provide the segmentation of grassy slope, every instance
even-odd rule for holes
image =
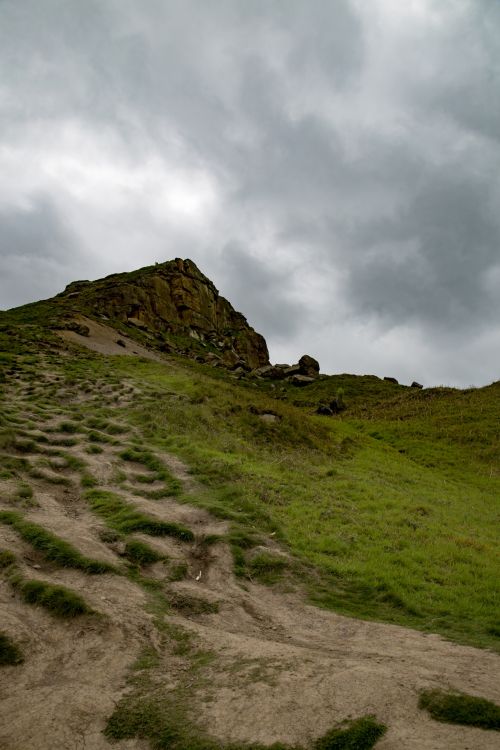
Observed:
[[[498,555],[495,546],[500,490],[499,441],[500,385],[464,392],[441,388],[421,392],[389,384],[370,377],[338,376],[321,380],[305,389],[237,382],[218,372],[179,359],[168,366],[126,357],[107,359],[84,353],[57,364],[67,379],[91,381],[99,375],[137,381],[146,393],[126,415],[152,444],[183,456],[205,488],[195,501],[260,532],[275,532],[306,566],[309,591],[316,602],[353,615],[401,623],[444,634],[459,640],[485,646],[498,645]],[[36,328],[19,329],[20,313],[16,311],[17,339],[10,331],[3,334],[5,380],[13,348],[27,367],[35,368],[37,353],[44,338]],[[340,419],[314,416],[312,405],[332,397],[341,385],[349,408]],[[249,407],[274,410],[282,419],[267,425]],[[9,313],[0,314],[0,344],[2,324],[14,322]],[[31,305],[29,323],[37,317]]]

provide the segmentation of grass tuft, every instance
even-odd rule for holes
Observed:
[[[248,572],[248,576],[258,580],[262,583],[269,584],[275,583],[283,573],[288,566],[288,561],[282,557],[278,557],[267,552],[262,552],[251,559],[247,564]]]
[[[103,517],[109,526],[122,533],[142,532],[152,536],[171,536],[184,541],[194,541],[194,535],[192,531],[183,525],[172,522],[166,522],[149,516],[141,512],[112,492],[97,490],[89,490],[85,496],[93,511]]]
[[[170,605],[185,616],[194,616],[204,614],[212,614],[219,612],[219,606],[217,602],[212,602],[199,597],[194,597],[184,592],[177,591],[168,593],[167,598]]]
[[[94,613],[81,596],[75,592],[65,587],[51,584],[37,580],[33,580],[15,579],[14,585],[25,602],[31,604],[40,606],[48,610],[50,613],[62,618],[71,618],[82,615]]]
[[[11,511],[0,511],[0,522],[13,527],[23,540],[42,553],[45,559],[63,567],[67,567],[79,569],[89,574],[98,574],[110,572],[115,572],[115,568],[108,563],[91,559],[84,556],[69,543],[53,534],[37,524],[27,521],[18,513]]]
[[[56,431],[71,434],[82,432],[81,426],[74,422],[68,421],[62,421],[56,429]]]
[[[26,500],[33,498],[33,491],[31,487],[26,483],[22,483],[19,487],[17,492],[17,496],[19,499]]]
[[[122,459],[129,462],[140,463],[152,473],[151,477],[144,475],[137,475],[133,478],[140,483],[149,483],[157,480],[165,482],[170,495],[176,495],[180,494],[182,487],[179,481],[172,476],[159,458],[149,451],[132,448],[128,448],[119,454]]]
[[[325,735],[314,743],[314,750],[368,750],[374,747],[378,740],[383,736],[386,731],[385,725],[378,723],[373,716],[365,716],[351,722],[346,723],[338,727],[331,730]]]
[[[7,579],[10,584],[20,595],[26,603],[40,606],[46,609],[51,613],[59,617],[70,618],[85,614],[95,614],[94,610],[88,606],[82,597],[75,592],[65,587],[47,583],[43,581],[26,579],[20,574],[16,566],[16,557],[8,551],[2,551],[0,555],[0,568],[5,569]]]
[[[452,693],[441,690],[435,689],[421,692],[419,702],[419,708],[427,710],[433,719],[443,722],[465,725],[500,731],[500,707],[489,700],[475,697],[460,693]]]
[[[24,658],[21,650],[8,635],[0,631],[0,666],[15,665],[22,663]]]
[[[0,570],[8,568],[16,563],[16,558],[15,554],[8,550],[0,550]]]
[[[150,565],[158,561],[166,559],[165,557],[152,548],[147,544],[138,540],[130,540],[126,542],[125,549],[125,555],[129,561],[137,565],[144,566]]]

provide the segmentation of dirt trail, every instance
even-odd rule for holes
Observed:
[[[101,454],[87,453],[84,432],[63,451],[86,462],[88,471],[99,481],[99,489],[110,490],[152,517],[186,524],[197,534],[195,543],[133,534],[176,561],[186,563],[186,579],[171,583],[168,564],[156,563],[146,574],[164,583],[164,591],[181,593],[219,604],[219,612],[187,616],[171,613],[166,618],[195,634],[200,646],[216,654],[199,684],[192,684],[193,713],[198,723],[222,741],[284,742],[306,746],[338,722],[371,713],[389,727],[386,736],[377,744],[377,750],[499,750],[499,733],[437,723],[417,708],[419,691],[429,687],[452,688],[500,702],[500,657],[483,650],[460,646],[438,637],[400,627],[352,619],[309,606],[301,595],[235,579],[230,551],[225,541],[204,549],[199,542],[209,534],[225,535],[228,526],[200,509],[176,503],[174,499],[150,500],[138,494],[145,486],[133,481],[136,468],[119,458],[119,449],[110,442],[100,444]],[[128,668],[146,646],[162,649],[162,640],[147,605],[148,595],[141,587],[124,576],[110,574],[90,576],[76,570],[56,568],[22,541],[11,527],[0,524],[0,548],[15,551],[24,576],[69,586],[83,596],[102,616],[60,621],[39,608],[24,604],[0,576],[1,628],[22,645],[26,659],[22,665],[2,668],[0,687],[0,750],[103,750],[110,747],[101,731],[127,686]],[[54,484],[42,476],[25,476],[34,490],[34,503],[20,506],[25,516],[64,538],[86,555],[113,563],[124,571],[126,565],[116,545],[103,540],[104,521],[90,511],[74,471],[61,463],[57,471],[67,484]],[[172,456],[157,454],[189,493],[195,485],[187,467]],[[10,479],[3,482],[0,509],[13,509],[16,481]],[[33,435],[54,428],[55,418],[30,413]],[[169,686],[180,666],[166,659],[164,671],[156,678]],[[148,742],[134,739],[114,744],[120,750],[147,750]],[[10,394],[18,409],[32,409],[17,386]],[[32,464],[45,456],[43,443],[30,458]],[[61,436],[52,430],[51,440]],[[120,483],[119,472],[127,477]]]
[[[230,591],[218,615],[205,616],[204,622],[191,625],[207,646],[218,653],[206,698],[199,696],[199,710],[209,731],[218,737],[267,743],[278,740],[306,744],[325,732],[337,721],[372,713],[389,726],[387,734],[376,747],[382,750],[422,750],[496,748],[500,746],[498,733],[436,723],[417,708],[419,690],[430,687],[450,688],[500,701],[499,669],[500,658],[487,652],[450,643],[435,635],[427,635],[404,628],[343,617],[307,605],[296,595],[279,593],[251,584],[247,592]],[[220,594],[225,578],[221,569],[211,586],[210,576],[204,587]]]

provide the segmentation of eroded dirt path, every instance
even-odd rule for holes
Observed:
[[[500,702],[500,658],[490,652],[457,645],[438,637],[395,626],[350,619],[309,606],[299,593],[235,579],[226,523],[161,491],[166,481],[142,463],[122,458],[124,444],[133,443],[134,435],[119,413],[140,394],[135,384],[100,380],[91,383],[67,382],[48,366],[39,369],[35,383],[30,373],[12,372],[3,403],[13,434],[1,447],[3,472],[0,482],[0,510],[14,510],[67,541],[88,557],[114,564],[121,574],[88,575],[81,571],[56,566],[21,538],[11,526],[0,523],[0,549],[14,551],[24,577],[64,585],[78,592],[101,615],[62,620],[37,607],[24,603],[5,578],[0,578],[1,628],[22,645],[26,659],[22,665],[2,668],[0,687],[0,749],[5,750],[103,750],[110,747],[102,732],[119,699],[131,688],[129,667],[146,648],[161,654],[154,676],[158,689],[173,690],[188,670],[181,657],[167,650],[157,618],[192,633],[199,647],[215,656],[190,686],[190,710],[198,723],[221,741],[257,741],[267,745],[279,741],[305,747],[339,721],[372,713],[389,728],[377,747],[381,750],[492,750],[500,747],[498,733],[436,723],[417,707],[419,691],[429,687],[452,688]],[[158,582],[157,594],[171,602],[169,612],[155,612],[149,589],[129,576],[122,535],[113,535],[102,516],[93,513],[84,495],[88,486],[112,493],[150,518],[183,524],[194,532],[195,540],[184,542],[172,536],[153,537],[136,531],[132,535],[166,557],[140,571],[149,581]],[[156,456],[187,494],[196,491],[196,482],[177,457],[155,452]],[[115,743],[116,748],[148,748],[148,741],[134,738]],[[94,407],[116,408],[116,418],[95,418]],[[84,404],[83,419],[75,420],[75,406]],[[215,535],[221,540],[205,545],[204,540]],[[214,606],[200,607],[193,606],[197,601]]]

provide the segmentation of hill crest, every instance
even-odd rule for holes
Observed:
[[[200,361],[209,361],[217,357],[225,367],[242,367],[249,370],[269,365],[269,354],[265,339],[250,326],[243,314],[235,310],[227,299],[220,295],[212,281],[205,276],[191,259],[176,259],[124,273],[114,274],[95,281],[76,281],[69,284],[64,291],[51,300],[57,307],[57,327],[74,329],[75,316],[82,315],[105,322],[120,331],[142,341],[150,347],[163,351],[198,356]],[[80,334],[86,331],[80,326]]]

